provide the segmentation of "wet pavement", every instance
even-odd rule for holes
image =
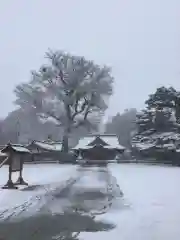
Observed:
[[[59,239],[63,239],[67,235],[73,239],[78,236],[82,232],[88,232],[107,231],[114,228],[116,226],[108,221],[96,220],[96,216],[106,213],[111,207],[113,199],[117,197],[121,197],[121,193],[117,184],[115,184],[112,176],[108,169],[96,168],[81,168],[77,169],[76,178],[69,180],[64,189],[56,187],[51,184],[51,189],[34,200],[34,204],[27,204],[10,210],[4,219],[3,223],[0,224],[0,234],[6,239],[10,239],[13,232],[13,240],[20,240],[20,237],[26,239],[32,239],[33,235],[33,240],[37,238],[39,240],[54,236],[59,237]],[[34,191],[36,188],[34,184],[33,188],[28,186],[24,191]],[[37,189],[39,189],[41,185],[37,185]],[[24,231],[19,231],[20,227]],[[30,202],[33,203],[33,197]]]
[[[63,190],[55,186],[56,184],[50,183],[55,187],[48,192],[41,205],[39,213],[27,218],[21,222],[12,223],[8,227],[16,230],[20,227],[25,230],[28,225],[28,231],[34,232],[33,238],[26,231],[25,239],[44,239],[51,239],[51,236],[56,236],[56,239],[82,239],[86,240],[95,239],[116,239],[129,240],[133,239],[138,240],[169,240],[170,238],[174,240],[179,240],[180,232],[179,224],[180,220],[180,190],[179,186],[180,176],[180,168],[170,167],[146,166],[134,164],[112,164],[105,168],[84,168],[76,169],[77,177],[70,185]],[[19,238],[14,236],[13,240],[20,240]],[[32,208],[36,208],[36,203]],[[0,234],[2,228],[0,224]],[[3,228],[5,232],[6,224]],[[4,239],[13,239],[7,237]]]

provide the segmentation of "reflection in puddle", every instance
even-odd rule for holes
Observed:
[[[96,221],[94,217],[88,216],[84,216],[78,213],[64,213],[62,214],[51,215],[43,214],[38,216],[34,216],[16,221],[8,222],[2,222],[0,225],[0,232],[4,239],[11,240],[9,239],[17,240],[24,239],[29,240],[33,239],[33,240],[37,239],[39,240],[50,239],[54,236],[62,236],[58,239],[69,239],[67,238],[62,238],[69,234],[69,237],[81,232],[87,232],[108,231],[114,229],[115,225],[107,222],[101,221]]]
[[[96,220],[97,215],[102,215],[112,211],[123,210],[130,207],[124,198],[122,192],[116,182],[116,180],[108,171],[104,170],[105,171],[96,171],[99,182],[103,181],[105,188],[104,190],[97,187],[87,187],[86,184],[83,186],[78,184],[79,178],[63,190],[53,192],[49,195],[45,204],[39,209],[38,214],[26,217],[22,213],[21,217],[14,219],[10,219],[0,223],[0,237],[9,240],[19,240],[23,239],[30,240],[48,240],[52,239],[67,240],[74,239],[78,240],[78,237],[81,232],[90,232],[109,231],[115,228],[115,225],[110,222],[106,222],[102,220]],[[29,208],[24,211],[28,212]],[[92,179],[94,179],[93,175]]]

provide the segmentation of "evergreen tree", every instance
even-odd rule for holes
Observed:
[[[150,94],[148,99],[145,102],[145,103],[149,109],[154,108],[165,108],[163,107],[170,108],[174,108],[175,106],[175,98],[177,94],[176,90],[173,88],[172,87],[168,88],[164,87],[157,88],[155,93],[154,94]]]
[[[139,114],[137,114],[137,118],[136,123],[138,127],[138,133],[134,136],[132,140],[132,144],[133,148],[138,149],[142,153],[140,154],[146,153],[146,156],[153,156],[157,158],[166,159],[170,159],[176,162],[177,156],[176,149],[178,146],[178,141],[180,141],[180,136],[179,132],[180,126],[178,122],[179,120],[179,109],[180,111],[179,102],[180,104],[178,92],[172,88],[168,88],[162,87],[157,89],[155,93],[150,95],[148,99],[145,103],[146,103],[146,108]]]
[[[146,110],[142,110],[142,112],[138,112],[136,115],[136,121],[138,132],[139,133],[141,133],[148,130],[153,128],[154,127],[153,122],[153,120],[154,112],[149,109],[144,109]]]

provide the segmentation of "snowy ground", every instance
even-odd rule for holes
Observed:
[[[42,184],[49,184],[54,183],[65,182],[65,181],[76,173],[76,166],[70,165],[48,164],[40,165],[36,164],[38,165],[25,165],[24,169],[23,170],[23,175],[24,179],[29,185]],[[17,190],[4,190],[0,189],[0,210],[8,207],[12,207],[20,204],[26,201],[34,195],[36,195],[36,192],[30,191],[32,192]],[[4,186],[7,181],[8,177],[8,168],[9,167],[5,166],[4,167],[0,169],[0,186]],[[13,173],[13,180],[16,181],[18,177],[18,173]]]
[[[111,164],[108,168],[117,181],[124,194],[124,198],[118,203],[116,201],[106,214],[97,217],[97,219],[102,219],[115,224],[116,228],[109,231],[90,233],[83,232],[79,234],[79,239],[89,240],[92,239],[96,240],[100,239],[145,240],[167,240],[171,239],[175,240],[179,240],[180,232],[179,224],[180,220],[180,190],[179,186],[180,178],[180,168],[170,167],[147,166],[132,164]],[[77,171],[77,166],[54,165],[33,165],[26,166],[24,173],[25,178],[30,184],[41,183],[51,183],[59,181],[65,181],[69,177],[75,176]],[[75,184],[72,190],[76,192],[78,189],[93,188],[104,189],[107,181],[103,179],[103,175],[97,175],[101,177],[98,177],[93,171],[83,172],[81,179]],[[14,205],[25,201],[34,192],[29,192],[1,190],[0,193],[0,208]],[[7,179],[7,169],[0,169],[0,184],[3,185]]]
[[[171,239],[175,240],[179,240],[180,232],[179,224],[180,220],[180,190],[179,186],[180,176],[180,168],[151,166],[135,165],[128,165],[125,164],[121,165],[111,165],[110,168],[120,185],[123,192],[124,192],[125,202],[130,207],[125,207],[123,211],[111,211],[100,218],[102,219],[107,219],[118,225],[115,229],[109,232],[94,233],[90,234],[84,233],[80,236],[86,240],[95,239],[93,240],[104,239],[139,240],[167,240]]]

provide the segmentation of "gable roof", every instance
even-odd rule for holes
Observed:
[[[4,147],[1,151],[1,153],[8,153],[9,151],[13,151],[19,153],[30,153],[30,151],[25,147],[19,144],[9,144],[11,143],[7,144],[8,145]]]
[[[107,148],[116,149],[120,149],[122,150],[126,148],[122,146],[119,143],[117,136],[113,134],[99,134],[97,135],[90,135],[79,140],[79,143],[72,149],[88,149],[93,147],[94,146],[90,146],[92,142],[93,143],[97,138],[97,137],[101,139],[103,139],[101,140],[107,144],[107,145],[103,147]]]
[[[105,142],[104,139],[99,136],[97,136],[87,145],[90,146],[99,145],[106,146],[109,144]]]
[[[37,141],[33,141],[28,147],[32,146],[30,145],[35,145],[35,146],[44,150],[51,151],[61,151],[62,149],[62,142],[45,142]]]

